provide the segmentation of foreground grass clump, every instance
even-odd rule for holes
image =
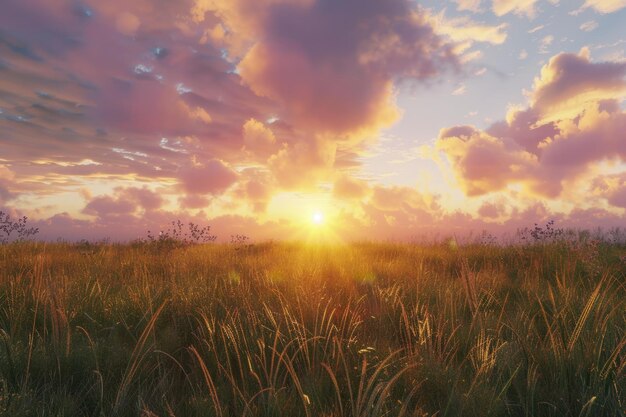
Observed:
[[[317,247],[284,244],[236,245],[203,245],[165,250],[149,244],[121,245],[84,245],[23,243],[0,246],[0,415],[7,416],[529,416],[625,416],[626,311],[625,247],[606,244],[544,244],[502,247],[486,245],[454,247],[381,244]]]

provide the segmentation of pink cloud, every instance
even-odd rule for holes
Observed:
[[[278,185],[286,189],[305,188],[310,188],[320,181],[327,179],[332,175],[332,169],[334,165],[337,149],[337,145],[331,141],[324,140],[317,138],[311,138],[308,142],[300,141],[293,144],[287,144],[279,151],[268,159],[268,166],[274,177]]]
[[[274,153],[277,149],[277,142],[276,137],[270,126],[267,126],[263,123],[251,117],[243,126],[244,149],[247,151],[252,153],[257,156],[266,157]]]
[[[501,204],[493,203],[486,202],[479,208],[478,213],[481,217],[485,218],[496,219],[504,214],[504,208]]]
[[[593,193],[598,197],[606,199],[608,203],[615,207],[626,208],[626,173],[622,173],[620,174],[600,176],[594,179],[592,186]]]
[[[369,187],[365,181],[359,180],[346,175],[343,175],[335,181],[333,189],[333,196],[340,199],[362,199],[369,193]]]
[[[108,196],[101,196],[93,199],[87,204],[83,210],[83,213],[103,217],[105,216],[130,214],[135,211],[136,207],[131,201],[115,198]]]
[[[552,120],[576,117],[586,105],[605,99],[613,99],[622,98],[626,93],[626,62],[591,62],[588,48],[583,48],[579,54],[561,53],[551,58],[541,71],[540,77],[535,78],[534,87],[531,97],[531,108],[544,120]]]
[[[624,206],[623,179],[604,176],[596,180],[592,194],[610,209],[580,210],[571,215],[550,212],[542,206],[521,210],[489,202],[478,208],[481,220],[463,212],[445,213],[438,196],[403,187],[374,186],[341,173],[354,171],[368,138],[398,117],[395,94],[398,81],[426,83],[458,65],[454,46],[438,36],[424,13],[408,0],[286,1],[280,0],[184,1],[155,3],[151,0],[93,2],[92,6],[55,0],[7,1],[0,14],[1,96],[2,159],[9,165],[0,167],[0,203],[24,204],[21,199],[74,191],[92,181],[140,181],[172,185],[163,192],[181,204],[177,212],[167,212],[165,197],[147,188],[117,188],[109,195],[85,196],[84,221],[63,212],[40,222],[44,236],[133,238],[179,217],[214,222],[222,234],[241,232],[258,238],[292,236],[295,228],[285,219],[267,224],[245,216],[224,216],[212,219],[200,211],[222,194],[235,205],[261,214],[275,194],[285,189],[301,191],[319,190],[319,183],[333,184],[333,195],[359,207],[353,212],[342,213],[346,236],[409,237],[428,232],[528,225],[552,216],[575,225],[593,225],[594,215],[606,226],[624,220],[618,213]],[[587,51],[554,56],[537,76],[528,109],[511,111],[504,120],[483,131],[467,125],[442,130],[438,141],[466,194],[479,195],[506,189],[511,184],[538,195],[556,197],[570,181],[590,173],[598,162],[624,162],[626,121],[619,101],[625,96],[624,63],[592,62]],[[518,2],[500,2],[514,11],[531,10]]]
[[[180,174],[182,188],[186,193],[193,194],[220,194],[234,184],[238,177],[237,173],[234,171],[222,161],[218,160],[211,160],[203,164],[193,165],[182,168]]]
[[[160,195],[146,188],[139,188],[133,187],[131,188],[116,188],[113,195],[98,196],[90,199],[82,211],[85,214],[92,215],[101,218],[120,216],[131,216],[141,210],[145,213],[159,209],[162,205],[164,201]]]
[[[357,166],[363,138],[397,118],[394,83],[401,80],[426,81],[457,65],[452,46],[436,34],[424,13],[407,0],[328,2],[323,1],[241,0],[225,2],[185,1],[156,5],[150,0],[60,4],[57,0],[10,1],[2,8],[0,50],[5,63],[0,81],[2,114],[3,154],[22,185],[34,196],[45,189],[31,178],[63,177],[44,191],[67,192],[93,176],[119,181],[122,177],[178,184],[182,207],[199,208],[209,205],[211,196],[239,188],[254,211],[263,211],[272,194],[282,189],[312,189],[320,182],[332,182],[336,176],[334,170]],[[130,210],[123,199],[111,196],[92,201],[86,211],[96,216],[107,208],[118,214]],[[232,167],[249,164],[260,167],[268,175],[262,181],[239,177]],[[3,200],[9,195],[7,186],[1,185]],[[193,156],[201,167],[188,163]]]
[[[459,126],[441,130],[436,146],[447,156],[459,183],[467,195],[474,196],[502,190],[512,184],[518,184],[533,194],[555,198],[561,195],[565,183],[570,183],[584,176],[594,164],[604,161],[626,161],[626,113],[621,110],[617,98],[626,94],[626,65],[619,63],[592,63],[586,50],[578,54],[560,54],[554,57],[544,66],[531,94],[531,105],[527,110],[511,110],[506,121],[495,123],[484,132],[469,126]]]
[[[495,137],[467,126],[463,126],[441,131],[437,144],[438,149],[445,153],[452,165],[462,189],[470,196],[482,195],[489,192],[502,190],[512,182],[526,178],[536,165],[537,161],[534,155],[525,151],[514,141]]]
[[[427,79],[439,74],[442,67],[454,65],[456,61],[451,47],[436,35],[426,18],[406,0],[378,1],[374,0],[337,2],[315,1],[303,3],[274,5],[255,18],[248,16],[247,24],[255,27],[259,41],[246,53],[239,66],[243,80],[258,94],[272,98],[284,104],[286,113],[301,127],[319,132],[348,133],[358,130],[386,126],[396,118],[397,111],[393,102],[392,82],[398,78]],[[242,8],[251,2],[239,1],[217,8]],[[235,27],[234,31],[247,29]]]
[[[97,121],[110,128],[115,128],[129,133],[150,134],[169,136],[183,135],[190,130],[189,125],[207,124],[206,120],[193,117],[193,110],[186,106],[174,86],[162,84],[154,80],[142,80],[132,81],[112,80],[110,84],[102,86],[96,118]]]
[[[32,222],[33,227],[40,227],[39,239],[54,241],[60,238],[72,241],[78,241],[82,239],[93,241],[109,238],[113,241],[128,241],[140,238],[146,238],[148,230],[155,234],[162,230],[166,230],[171,226],[171,222],[179,220],[186,226],[189,222],[202,226],[210,226],[212,234],[218,235],[218,242],[230,242],[230,235],[241,234],[249,236],[255,241],[263,241],[271,239],[287,239],[293,235],[293,230],[286,222],[267,222],[261,223],[251,217],[235,215],[219,216],[208,220],[205,214],[193,215],[183,212],[176,213],[161,211],[157,211],[142,215],[111,216],[94,220],[85,220],[77,219],[66,213],[61,213],[43,220]]]
[[[253,168],[249,168],[242,171],[240,180],[234,192],[234,197],[239,201],[246,202],[251,208],[253,212],[260,213],[265,211],[270,200],[276,189],[276,185],[269,173],[263,170]]]

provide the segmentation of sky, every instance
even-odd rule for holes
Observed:
[[[26,215],[44,239],[127,240],[145,236],[147,230],[163,230],[173,219],[209,226],[223,240],[242,233],[256,240],[414,240],[429,237],[490,233],[498,235],[554,220],[557,227],[589,229],[626,226],[626,0],[180,0],[69,1],[63,0],[4,0],[0,17],[0,209],[14,216]]]

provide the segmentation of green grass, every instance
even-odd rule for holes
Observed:
[[[625,416],[626,312],[625,247],[617,245],[551,244],[506,247],[379,244],[315,247],[288,244],[204,245],[169,250],[151,245],[84,245],[25,243],[0,246],[0,416],[272,416]]]

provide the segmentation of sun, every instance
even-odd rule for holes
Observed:
[[[342,242],[337,233],[335,219],[332,208],[318,206],[313,208],[307,209],[305,217],[301,218],[302,222],[302,241],[315,247],[327,244],[336,244]]]
[[[311,220],[312,220],[313,224],[318,225],[322,225],[324,222],[324,216],[322,212],[318,211],[317,211],[313,213]]]

